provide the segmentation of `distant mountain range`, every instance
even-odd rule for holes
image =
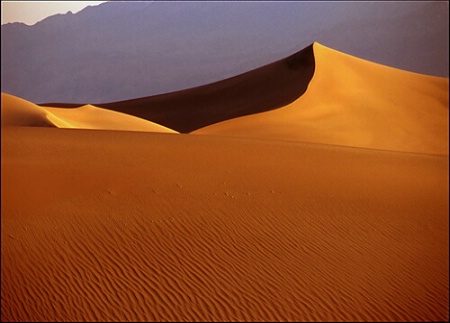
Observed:
[[[93,7],[88,7],[76,14],[54,15],[32,26],[18,23],[1,25],[1,91],[38,103],[52,102],[103,103],[130,99],[176,91],[222,80],[248,71],[288,56],[316,41],[352,55],[386,65],[423,74],[448,77],[449,18],[448,2],[110,2]]]

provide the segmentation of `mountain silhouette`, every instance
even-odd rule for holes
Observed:
[[[82,103],[86,102],[105,103],[177,91],[215,82],[246,72],[291,55],[315,41],[352,55],[386,65],[424,74],[448,77],[448,2],[398,2],[387,3],[367,2],[142,2],[118,2],[110,1],[97,6],[88,7],[76,14],[60,14],[49,17],[32,26],[16,23],[1,25],[2,53],[2,91],[36,103],[55,102]]]

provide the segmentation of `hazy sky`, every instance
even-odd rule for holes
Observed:
[[[1,1],[1,24],[5,24],[11,22],[21,22],[28,25],[32,25],[39,21],[40,21],[49,16],[59,13],[67,13],[67,11],[71,11],[75,13],[90,5],[97,5],[107,1]]]

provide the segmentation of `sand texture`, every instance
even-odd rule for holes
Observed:
[[[257,86],[243,100],[223,94],[250,87],[252,72],[221,83],[234,89],[208,96],[215,108],[213,118],[205,107],[185,129],[201,128],[191,134],[178,134],[182,129],[127,113],[90,105],[72,108],[42,106],[2,93],[1,164],[1,213],[2,217],[1,292],[2,321],[447,321],[449,308],[448,125],[448,80],[396,70],[355,58],[315,43],[296,57],[314,52],[314,61],[306,60],[301,72],[276,61],[272,74],[293,72],[298,78],[282,96]],[[236,119],[224,112],[233,100],[240,103]],[[274,100],[262,108],[245,109],[260,100],[259,95]],[[206,87],[168,94],[166,98],[197,94]],[[166,119],[181,123],[182,117],[168,111]]]

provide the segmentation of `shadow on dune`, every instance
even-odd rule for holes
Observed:
[[[286,58],[234,77],[210,84],[185,90],[153,96],[117,102],[98,104],[93,103],[96,106],[136,116],[162,125],[183,133],[188,133],[203,127],[219,122],[234,118],[275,109],[286,105],[298,99],[306,90],[315,70],[315,62],[312,44],[302,50]],[[68,104],[46,103],[41,106],[54,106],[70,108],[81,106],[81,104]]]

